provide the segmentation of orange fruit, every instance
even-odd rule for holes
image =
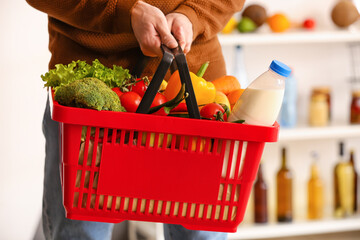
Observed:
[[[289,29],[291,25],[291,23],[289,19],[286,15],[281,13],[278,13],[271,16],[267,19],[267,22],[270,28],[273,32],[283,32]]]
[[[217,91],[223,92],[223,93],[227,95],[227,94],[236,89],[240,89],[241,87],[241,86],[237,78],[233,76],[229,75],[226,75],[212,81]]]
[[[227,96],[230,103],[230,104],[232,110],[234,106],[237,101],[243,93],[245,89],[238,89],[231,91]]]

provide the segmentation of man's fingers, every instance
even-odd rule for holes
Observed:
[[[186,45],[186,41],[183,27],[182,26],[178,26],[180,27],[175,28],[173,32],[174,36],[177,40],[182,50],[184,50]]]
[[[177,41],[171,33],[167,23],[165,19],[163,19],[165,20],[160,22],[156,25],[156,29],[160,36],[161,40],[161,42],[169,48],[176,48],[178,45]]]
[[[139,42],[141,50],[145,56],[155,57],[158,56],[162,56],[162,52],[160,48],[161,43],[160,36],[154,34],[152,35],[148,35],[147,38]]]

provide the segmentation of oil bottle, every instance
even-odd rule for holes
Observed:
[[[255,223],[267,223],[268,221],[267,197],[267,189],[268,191],[267,185],[264,179],[262,169],[262,164],[260,164],[258,170],[257,179],[254,185],[254,219]]]
[[[319,172],[317,164],[318,160],[318,156],[316,152],[313,152],[312,155],[313,161],[311,167],[310,179],[308,181],[308,219],[321,219],[323,216],[324,196],[323,198],[324,190],[324,185],[322,180],[319,175]]]
[[[354,154],[354,150],[351,150],[350,153],[350,163],[352,166],[354,173],[354,188],[353,192],[354,198],[354,207],[353,209],[355,214],[357,212],[358,208],[358,174],[356,170],[356,167]]]
[[[344,154],[344,146],[343,142],[340,142],[339,147],[339,161],[336,165],[334,169],[334,182],[335,204],[335,217],[346,217],[352,215],[354,211],[354,171],[350,161],[345,161]]]
[[[281,167],[277,173],[276,179],[277,189],[277,221],[280,222],[291,222],[293,218],[292,195],[292,179],[293,181],[292,173],[288,167],[287,166],[286,149],[282,147],[282,163]]]

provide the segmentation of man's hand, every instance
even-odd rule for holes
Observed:
[[[166,14],[166,18],[170,29],[175,38],[178,40],[180,46],[185,54],[189,52],[190,50],[193,38],[193,33],[192,24],[190,20],[184,15],[180,13],[171,13],[167,15]]]
[[[178,46],[178,43],[172,35],[166,18],[160,9],[141,1],[138,1],[132,10],[131,15],[131,22],[134,33],[137,40],[144,55],[149,56],[163,56],[160,48],[161,42],[169,48],[174,48]]]

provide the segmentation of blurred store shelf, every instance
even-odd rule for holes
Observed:
[[[335,123],[325,127],[314,127],[308,126],[304,124],[298,126],[294,128],[280,128],[279,137],[279,141],[292,141],[297,140],[320,139],[328,139],[345,138],[360,137],[360,125],[350,125],[339,123]]]
[[[349,231],[356,231],[360,230],[360,215],[354,217],[343,219],[326,219],[319,221],[301,221],[290,223],[281,224],[275,223],[262,225],[246,224],[241,224],[238,229],[237,233],[230,233],[228,239],[231,240],[259,239],[280,237],[308,235],[328,233],[342,232]]]
[[[291,30],[287,32],[281,33],[272,33],[267,29],[260,31],[252,33],[238,33],[235,29],[234,33],[225,35],[226,34],[219,34],[219,39],[222,46],[242,45],[243,46],[259,45],[288,44],[311,43],[349,43],[360,42],[360,29],[356,26],[346,29],[342,30],[338,29],[329,29],[308,31],[304,30]]]

